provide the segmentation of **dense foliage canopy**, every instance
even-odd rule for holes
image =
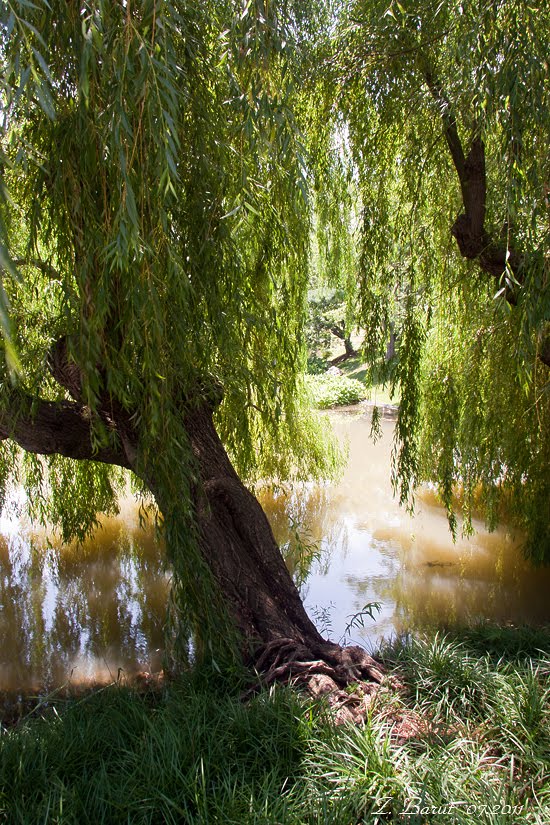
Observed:
[[[550,395],[549,390],[550,330],[549,92],[548,34],[550,23],[549,4],[502,0],[428,3],[354,0],[344,14],[332,67],[337,85],[336,122],[345,128],[361,207],[359,280],[362,306],[361,319],[367,331],[367,354],[375,364],[385,351],[388,321],[399,317],[399,364],[396,376],[402,396],[394,467],[404,502],[419,481],[436,480],[455,529],[454,496],[459,494],[466,531],[479,504],[491,525],[504,513],[517,517],[529,533],[528,550],[535,559],[550,558]]]
[[[4,42],[4,213],[5,247],[23,278],[3,281],[10,298],[13,336],[23,366],[16,382],[34,394],[51,397],[51,380],[43,364],[48,346],[62,334],[71,334],[70,349],[82,369],[85,399],[93,411],[97,398],[97,365],[101,363],[107,388],[129,407],[138,399],[150,450],[165,449],[174,465],[184,461],[178,430],[178,401],[209,375],[223,385],[224,403],[219,424],[242,472],[249,477],[256,469],[294,471],[310,472],[322,455],[311,438],[308,450],[291,450],[304,441],[299,374],[303,358],[301,323],[306,285],[309,227],[304,152],[291,103],[297,99],[285,49],[285,24],[274,7],[215,3],[180,9],[177,4],[103,2],[68,8],[61,16],[46,4],[10,3]]]
[[[168,545],[189,602],[202,607],[209,591],[192,536],[192,491],[196,470],[182,413],[198,395],[219,406],[216,425],[240,473],[248,479],[327,474],[335,459],[316,422],[305,412],[303,327],[311,246],[336,283],[358,283],[361,308],[356,320],[367,330],[367,354],[374,364],[385,351],[390,322],[399,325],[398,381],[402,397],[394,466],[404,502],[420,480],[437,479],[454,527],[453,496],[460,493],[467,530],[478,499],[493,524],[505,503],[529,531],[531,553],[538,559],[550,554],[550,419],[548,407],[549,211],[547,4],[505,0],[428,3],[357,0],[343,7],[258,0],[182,4],[160,0],[97,0],[74,5],[10,0],[2,6],[2,163],[0,210],[3,321],[6,357],[1,367],[0,420],[2,481],[26,485],[35,514],[60,524],[66,537],[87,531],[97,512],[114,506],[121,466],[132,466],[144,487],[161,490]],[[61,447],[62,437],[38,444],[38,425],[54,413],[69,415],[69,396],[78,401],[79,427],[85,410],[90,425],[79,449]],[[139,450],[130,456],[124,427],[117,429],[126,458],[114,460],[115,418],[139,436]]]

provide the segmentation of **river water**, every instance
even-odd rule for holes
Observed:
[[[369,439],[370,419],[362,408],[330,414],[338,437],[349,444],[349,460],[343,478],[335,484],[307,485],[286,496],[263,492],[261,500],[298,581],[307,607],[321,629],[334,639],[357,642],[373,648],[381,637],[426,624],[445,626],[465,620],[491,619],[502,623],[549,623],[550,570],[533,569],[520,555],[520,539],[503,528],[489,535],[479,523],[477,535],[452,542],[444,512],[430,488],[420,492],[414,516],[407,514],[393,498],[389,474],[393,422],[382,420],[383,438],[376,443]],[[163,628],[169,580],[152,527],[140,529],[137,505],[128,499],[116,519],[103,519],[103,526],[83,548],[63,546],[53,538],[33,531],[8,510],[0,519],[0,691],[40,691],[68,683],[104,682],[142,670],[153,672],[162,667]],[[381,609],[371,608],[374,620],[364,612],[365,606],[377,602]]]

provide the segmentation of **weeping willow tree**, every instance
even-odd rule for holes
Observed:
[[[549,4],[514,0],[466,0],[462,3],[354,0],[342,16],[330,69],[339,94],[329,96],[330,110],[344,121],[360,193],[361,209],[359,278],[362,322],[367,330],[367,352],[373,363],[384,354],[386,329],[392,313],[399,318],[399,364],[394,376],[402,395],[394,454],[394,475],[403,502],[410,502],[415,485],[424,480],[436,481],[453,529],[457,530],[456,507],[461,504],[464,530],[471,530],[473,514],[482,512],[492,527],[504,512],[526,528],[526,550],[536,561],[550,560],[550,212],[549,205],[550,67],[548,59]]]
[[[260,506],[238,476],[294,478],[328,473],[335,460],[319,426],[305,413],[300,375],[304,358],[302,323],[306,295],[310,218],[301,123],[308,108],[294,74],[300,68],[295,37],[312,38],[308,15],[285,16],[275,2],[173,4],[162,0],[108,0],[71,4],[11,0],[2,7],[2,253],[5,350],[0,397],[1,462],[4,496],[13,484],[24,485],[32,515],[60,526],[64,537],[82,536],[94,525],[96,512],[113,510],[127,469],[157,501],[174,579],[174,600],[184,632],[194,634],[195,651],[222,666],[248,655],[260,670],[294,660],[293,672],[327,668],[342,682],[368,671],[372,661],[361,649],[344,650],[322,639],[307,615]]]
[[[310,192],[324,261],[356,260],[350,253],[350,192],[359,191],[361,317],[372,362],[385,350],[388,326],[399,318],[399,365],[394,375],[402,394],[394,467],[404,502],[421,479],[437,478],[453,525],[453,496],[460,491],[467,529],[478,498],[493,523],[504,502],[530,530],[532,555],[542,558],[550,546],[548,342],[548,66],[545,43],[549,9],[512,0],[500,3],[385,4],[356,0],[336,19],[328,5],[220,0],[183,4],[154,0],[99,0],[75,5],[11,0],[2,6],[1,55],[2,130],[0,192],[1,309],[5,352],[0,375],[0,429],[3,496],[15,485],[24,485],[32,516],[55,523],[66,537],[86,535],[99,512],[113,510],[127,470],[157,500],[174,578],[174,603],[184,637],[193,632],[197,651],[221,664],[247,657],[272,674],[330,672],[341,681],[375,671],[365,652],[331,645],[320,636],[305,612],[260,506],[239,478],[295,478],[326,474],[335,460],[319,427],[305,412],[300,374],[304,363],[303,327],[312,223]],[[322,28],[338,45],[312,83],[310,51]]]

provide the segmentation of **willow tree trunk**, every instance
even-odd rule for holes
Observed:
[[[292,637],[315,648],[324,642],[305,611],[297,589],[286,567],[264,512],[256,499],[242,483],[230,462],[213,424],[211,412],[207,405],[200,405],[186,415],[185,422],[200,474],[200,486],[196,498],[196,513],[201,551],[222,592],[240,632],[246,638],[268,643],[280,638]]]
[[[201,553],[211,571],[243,639],[255,649],[254,663],[259,670],[269,671],[273,675],[325,672],[341,684],[360,678],[381,679],[380,671],[374,660],[358,647],[343,648],[322,638],[307,614],[298,591],[286,566],[267,519],[258,501],[243,484],[231,464],[213,423],[211,410],[207,404],[200,404],[186,414],[185,423],[200,473],[200,488],[196,497],[196,515]]]

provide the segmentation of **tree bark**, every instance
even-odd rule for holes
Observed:
[[[380,681],[382,677],[380,666],[359,647],[343,648],[322,638],[307,614],[298,591],[286,566],[267,519],[258,501],[243,484],[231,464],[214,426],[210,405],[199,402],[185,414],[185,424],[200,474],[196,498],[196,514],[201,552],[209,567],[247,647],[255,648],[251,663],[269,679],[295,675],[308,677],[321,673],[328,675],[341,685],[362,678]]]
[[[11,404],[0,410],[0,440],[12,439],[27,452],[45,455],[57,454],[78,460],[90,460],[132,469],[121,445],[115,444],[97,448],[92,437],[92,424],[90,410],[83,403],[66,401],[52,402],[31,396],[21,391],[14,391],[10,394]]]

